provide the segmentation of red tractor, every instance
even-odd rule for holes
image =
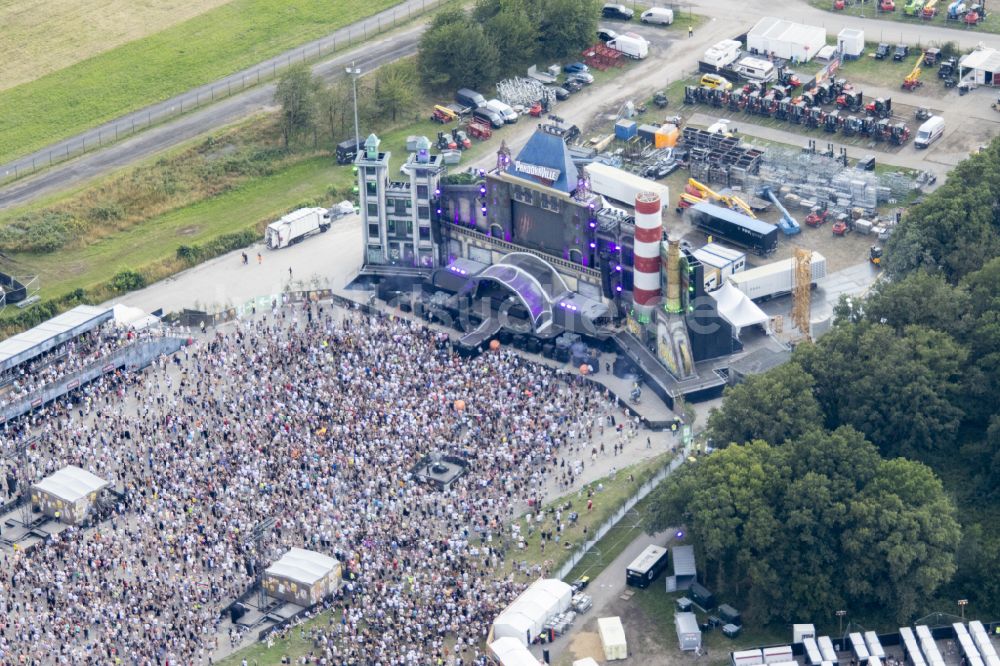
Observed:
[[[528,114],[533,117],[541,117],[543,113],[543,108],[541,103],[536,101],[528,110]]]
[[[845,0],[835,0],[833,5],[833,9],[836,10],[841,10],[845,9]]]
[[[805,217],[805,225],[816,228],[821,226],[827,222],[829,217],[829,212],[825,209],[814,209]]]
[[[891,12],[895,11],[895,7],[894,0],[881,0],[879,7],[879,11],[884,12]]]
[[[846,214],[841,214],[833,225],[832,228],[832,232],[834,236],[845,236],[852,231],[852,227]]]

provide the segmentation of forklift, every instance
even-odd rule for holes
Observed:
[[[876,244],[870,247],[869,255],[869,259],[870,263],[876,266],[880,266],[882,259],[883,251],[882,247]]]
[[[855,90],[853,91],[846,91],[840,94],[836,99],[836,104],[839,108],[844,109],[850,112],[855,113],[859,112],[863,105],[863,95],[861,90]]]
[[[800,101],[792,104],[790,119],[794,124],[803,124],[807,113],[807,107],[805,103]]]
[[[895,145],[902,145],[910,138],[910,130],[903,122],[892,124],[890,128],[890,133],[888,138],[891,143]]]
[[[437,138],[437,146],[438,150],[454,150],[458,148],[450,133],[439,131]]]
[[[856,116],[852,115],[846,118],[843,123],[842,132],[845,136],[850,137],[862,132],[863,124],[863,120]]]
[[[805,120],[807,126],[811,128],[818,128],[821,126],[825,114],[821,108],[822,107],[814,106],[807,110],[807,114]]]
[[[823,130],[829,133],[836,133],[842,122],[838,110],[834,110],[827,113],[826,114],[823,120]]]
[[[881,119],[892,117],[892,102],[891,98],[883,98],[879,97],[865,105],[865,110],[868,114]]]
[[[774,114],[777,119],[782,120],[788,120],[791,109],[791,98],[787,96],[779,101]]]

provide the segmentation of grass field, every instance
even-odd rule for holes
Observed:
[[[987,18],[973,28],[967,27],[964,23],[946,20],[945,16],[949,2],[942,0],[937,3],[938,15],[928,21],[918,17],[904,15],[903,8],[906,4],[906,0],[895,0],[896,10],[892,12],[878,12],[876,8],[877,4],[875,0],[864,2],[854,0],[843,10],[833,11],[833,0],[809,0],[809,5],[837,14],[844,14],[852,16],[861,16],[883,20],[911,23],[917,25],[930,25],[938,27],[946,27],[961,31],[993,33],[1000,33],[1000,15],[990,8],[991,3],[984,3],[987,9]],[[885,41],[898,41],[899,34],[893,37],[891,28],[886,28],[878,39]],[[867,38],[873,39],[879,35],[866,32]],[[976,3],[967,1],[967,5]]]
[[[321,196],[339,176],[329,157],[316,157],[245,184],[223,194],[159,216],[81,247],[70,247],[55,253],[10,257],[16,264],[28,267],[41,278],[43,298],[58,296],[78,288],[89,289],[104,282],[123,268],[151,272],[152,278],[165,270],[169,273],[184,267],[175,260],[178,245],[201,243],[221,235],[253,227],[256,223],[273,220],[297,204]]]
[[[235,0],[152,35],[121,46],[19,86],[0,92],[0,162],[7,161],[131,111],[239,70],[396,4],[396,0]]]
[[[125,0],[60,0],[56,2],[40,3],[33,0],[8,0],[0,4],[0,24],[3,28],[4,39],[0,41],[0,61],[5,65],[0,71],[0,91],[30,81],[126,43],[151,35],[224,4],[231,0],[163,0],[140,2]]]

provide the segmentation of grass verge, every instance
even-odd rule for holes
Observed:
[[[396,4],[397,0],[372,0],[363,3],[352,0],[236,0],[150,36],[116,48],[40,78],[0,93],[0,162],[4,162],[154,102],[159,101],[247,67]]]

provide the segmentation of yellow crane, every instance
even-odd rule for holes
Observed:
[[[757,218],[750,206],[742,199],[734,195],[726,195],[720,194],[703,184],[693,178],[689,178],[688,185],[685,189],[685,193],[696,197],[700,197],[703,200],[709,198],[721,202],[733,210],[739,210],[753,218]]]
[[[921,72],[921,66],[927,51],[923,51],[917,60],[912,70],[903,80],[902,87],[905,90],[911,91],[923,84],[919,79]]]

